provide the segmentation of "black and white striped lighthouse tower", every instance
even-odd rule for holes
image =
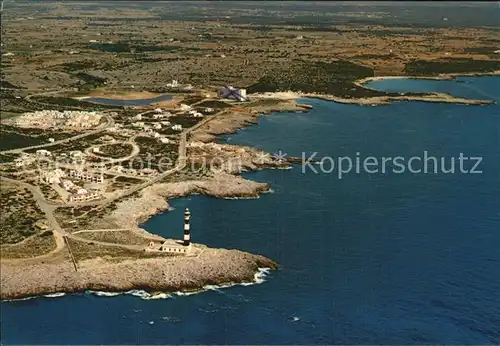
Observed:
[[[184,216],[184,240],[183,245],[185,246],[189,246],[190,244],[190,212],[188,208],[186,208]]]

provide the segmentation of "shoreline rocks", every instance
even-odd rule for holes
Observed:
[[[278,269],[278,265],[270,259],[260,255],[255,255],[236,250],[214,249],[201,245],[192,244],[200,248],[200,254],[195,257],[174,256],[160,257],[131,260],[127,259],[117,263],[101,258],[92,259],[79,262],[79,269],[76,273],[69,261],[54,263],[20,264],[1,264],[2,274],[0,300],[16,299],[62,292],[73,293],[90,290],[94,291],[123,292],[135,289],[150,291],[160,291],[164,292],[187,291],[202,289],[207,285],[214,285],[246,283],[254,282],[255,274],[262,268]]]
[[[411,95],[389,96],[380,96],[360,98],[344,98],[329,94],[311,93],[306,93],[290,91],[276,92],[256,93],[251,96],[263,99],[269,99],[273,98],[287,101],[296,100],[300,98],[313,98],[331,101],[346,104],[355,104],[363,106],[373,106],[389,104],[394,101],[414,101],[444,103],[452,103],[470,105],[483,105],[494,104],[495,101],[487,99],[483,100],[479,99],[466,99],[443,93],[428,93],[428,95]],[[365,86],[367,82],[389,79],[413,79],[436,80],[452,80],[458,77],[491,76],[500,76],[500,71],[480,73],[468,73],[442,74],[435,76],[380,76],[363,78],[354,82],[355,85],[368,89],[373,89]]]
[[[182,197],[194,194],[199,194],[219,198],[257,198],[263,193],[269,191],[269,184],[257,182],[245,179],[240,176],[222,173],[209,179],[203,180],[192,180],[170,183],[158,183],[144,189],[140,197],[121,202],[111,214],[115,224],[122,228],[136,228],[138,224],[157,214],[168,210],[168,203],[165,199]],[[139,212],[131,213],[131,210],[139,210]]]

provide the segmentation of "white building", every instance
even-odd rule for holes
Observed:
[[[166,115],[162,113],[157,113],[153,115],[153,119],[161,119],[165,118]]]
[[[68,176],[74,178],[94,183],[103,183],[104,181],[104,177],[102,173],[97,175],[87,172],[75,170],[71,170],[68,172]]]
[[[43,110],[41,111],[29,112],[22,115],[15,120],[17,126],[21,127],[34,128],[32,127],[49,128],[54,127],[72,129],[86,128],[98,125],[102,117],[102,115],[95,112],[79,111],[64,111],[62,112],[54,110]]]
[[[192,109],[192,107],[188,105],[184,104],[180,104],[180,110],[183,111],[188,111]]]
[[[97,191],[90,191],[92,192],[82,193],[70,194],[68,197],[68,201],[71,202],[80,202],[94,200],[99,199],[101,196],[99,192]]]
[[[139,173],[140,176],[149,176],[156,175],[158,172],[156,170],[148,168],[145,168],[139,171]]]
[[[36,155],[39,156],[50,156],[53,154],[50,151],[42,149],[40,149],[36,151]]]
[[[61,178],[65,177],[66,175],[64,171],[60,169],[56,169],[52,171],[40,171],[40,181],[49,184],[60,184],[61,182]]]
[[[172,82],[171,83],[167,83],[166,86],[169,87],[175,88],[179,86],[179,84],[177,80],[172,80]],[[174,40],[172,39],[171,39],[172,41]]]
[[[35,162],[36,158],[32,155],[25,153],[21,153],[21,156],[15,159],[14,161],[14,165],[17,167],[27,166]]]
[[[66,191],[70,192],[75,191],[77,191],[79,187],[70,180],[62,180],[60,183],[61,187],[63,187]]]
[[[71,156],[69,157],[76,158],[81,158],[85,155],[84,154],[82,151],[78,150],[73,150],[75,151],[70,151],[69,155]]]

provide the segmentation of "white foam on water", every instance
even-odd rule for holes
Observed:
[[[143,290],[131,290],[126,292],[125,293],[125,294],[132,295],[140,298],[144,300],[167,299],[171,297],[168,293],[161,292],[149,293]]]
[[[255,272],[253,282],[235,283],[230,283],[218,285],[206,285],[201,289],[193,291],[176,291],[171,294],[164,292],[156,292],[150,293],[143,290],[131,290],[124,292],[115,292],[97,291],[87,290],[86,293],[101,297],[113,297],[125,294],[135,296],[145,300],[167,299],[172,297],[172,294],[179,296],[188,296],[197,294],[208,291],[221,292],[220,289],[229,288],[235,286],[248,286],[257,284],[261,284],[266,281],[265,278],[270,272],[270,268],[258,268],[257,274]],[[53,298],[65,296],[67,293],[61,292],[51,294],[43,295],[44,297]],[[34,296],[24,298],[8,300],[4,301],[20,301],[33,299],[38,297]]]
[[[179,322],[182,321],[178,318],[171,316],[165,316],[160,318],[163,319],[161,320],[171,323]]]
[[[25,301],[33,299],[38,298],[37,296],[29,296],[31,297],[19,298],[13,299],[9,299],[3,300],[6,302],[10,302]]]
[[[203,287],[202,291],[206,291],[210,290],[215,291],[219,291],[220,286],[216,285],[207,285],[203,286]]]
[[[221,289],[228,288],[235,286],[249,286],[257,284],[261,284],[266,281],[265,278],[270,272],[272,270],[269,268],[258,268],[258,271],[254,275],[254,279],[252,282],[234,283],[230,283],[218,285],[205,285],[202,289],[198,290],[185,292],[179,291],[172,293],[178,296],[186,296],[198,294],[204,292],[210,291],[221,292]]]
[[[200,293],[204,291],[205,290],[196,290],[194,291],[188,291],[184,292],[180,291],[177,291],[172,294],[174,294],[178,296],[186,296],[195,295]]]
[[[261,197],[259,196],[251,196],[247,197],[223,197],[223,199],[230,200],[249,200],[258,199]]]
[[[96,291],[89,291],[91,290],[85,292],[98,296],[103,297],[114,297],[123,294],[123,292],[114,292]]]
[[[101,297],[113,297],[125,294],[128,295],[132,295],[140,298],[145,300],[166,299],[171,297],[171,295],[165,292],[156,292],[150,293],[143,290],[132,290],[124,292],[116,292],[94,291],[89,291],[91,290],[85,292]]]
[[[56,293],[44,295],[44,297],[50,298],[54,298],[61,297],[66,295],[66,293],[62,292],[58,292]]]
[[[271,269],[269,268],[258,268],[258,272],[254,275],[254,279],[256,284],[261,284],[266,281],[265,279],[268,274],[269,274]]]
[[[148,300],[163,299],[167,299],[171,297],[171,295],[167,293],[163,292],[158,292],[156,293],[150,294],[148,298],[142,298]]]

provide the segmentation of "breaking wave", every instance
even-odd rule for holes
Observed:
[[[29,296],[31,297],[18,298],[12,299],[8,299],[2,301],[8,302],[12,302],[25,301],[37,298],[37,296]]]
[[[188,296],[197,294],[208,291],[213,291],[220,292],[221,289],[237,286],[248,286],[257,284],[261,284],[266,281],[265,278],[270,272],[270,268],[258,268],[258,271],[255,273],[253,282],[236,283],[232,283],[217,285],[205,285],[202,289],[191,291],[177,291],[172,293],[160,292],[148,292],[144,290],[131,290],[123,292],[94,291],[90,290],[85,291],[85,293],[101,297],[113,297],[121,295],[131,295],[146,300],[167,299],[172,298],[172,295],[181,296]],[[67,293],[61,292],[51,294],[43,295],[43,297],[54,298],[65,296]],[[5,300],[6,301],[22,301],[38,298],[35,296],[17,299]]]
[[[91,290],[85,292],[87,293],[102,297],[112,297],[117,296],[122,294],[122,292],[113,292],[95,291],[89,291]]]
[[[64,296],[67,294],[63,292],[58,292],[56,293],[48,294],[40,296],[31,296],[22,298],[8,299],[2,301],[8,302],[12,302],[25,301],[41,297],[51,298],[55,298]]]
[[[62,292],[57,292],[57,293],[42,295],[45,297],[50,298],[54,298],[61,297],[66,295],[66,293]]]
[[[228,200],[249,200],[258,199],[261,197],[258,195],[254,195],[256,196],[233,197],[223,197],[223,199]]]
[[[166,299],[171,297],[171,295],[164,292],[152,292],[152,293],[142,290],[133,290],[122,292],[117,292],[95,291],[89,291],[91,290],[85,292],[100,297],[113,297],[121,295],[130,295],[141,298],[141,299],[145,300]]]

